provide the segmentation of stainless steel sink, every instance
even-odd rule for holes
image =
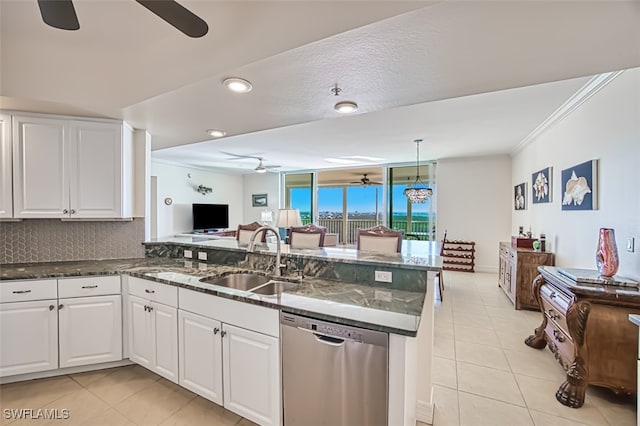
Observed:
[[[251,273],[232,273],[227,275],[212,278],[208,277],[200,280],[202,282],[240,290],[247,291],[268,283],[271,279],[267,276]]]
[[[284,291],[289,290],[294,288],[298,285],[297,283],[278,281],[273,281],[254,289],[250,291],[261,295],[274,296],[280,294]]]

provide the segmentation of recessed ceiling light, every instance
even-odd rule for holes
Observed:
[[[334,109],[338,112],[343,114],[347,114],[355,112],[358,108],[358,106],[355,102],[349,101],[344,101],[336,103]]]
[[[227,132],[222,130],[216,129],[210,129],[206,131],[211,137],[215,138],[219,138],[223,137],[227,135]]]
[[[241,78],[237,78],[233,77],[234,78],[228,78],[223,81],[223,85],[233,92],[240,93],[246,93],[252,91],[252,84],[247,80]]]

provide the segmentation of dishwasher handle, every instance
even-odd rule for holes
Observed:
[[[343,345],[345,341],[344,339],[313,333],[317,341],[326,344],[330,346],[334,346],[338,347]]]

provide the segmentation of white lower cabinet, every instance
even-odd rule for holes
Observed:
[[[2,342],[0,346],[0,377],[51,370],[58,368],[58,322],[57,299],[35,301],[6,303],[0,303],[0,335]]]
[[[223,359],[224,407],[246,418],[262,425],[280,425],[280,366],[279,339],[223,323]]]
[[[178,335],[177,308],[151,301],[129,294],[129,359],[151,370],[173,382],[178,383]]]
[[[260,425],[282,425],[279,335],[279,314],[276,310],[180,288],[179,293],[179,331],[180,384],[199,395],[223,406],[227,409]]]
[[[105,296],[83,297],[63,299],[59,299],[59,366],[62,368],[122,360],[122,312],[120,295]]]
[[[222,349],[222,343],[221,334],[222,324],[218,321],[188,312],[179,309],[178,317],[179,325],[179,369],[180,385],[218,404],[223,406]]]

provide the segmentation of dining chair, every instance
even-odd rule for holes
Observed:
[[[249,244],[250,238],[254,231],[262,226],[264,226],[257,222],[253,222],[249,224],[239,224],[237,228],[236,235],[236,240],[240,243],[245,244]],[[262,234],[261,242],[266,242],[266,236],[264,231]]]
[[[404,234],[404,230],[394,230],[381,225],[369,228],[356,230],[356,250],[375,252],[383,254],[391,254],[400,253]]]
[[[323,247],[326,233],[326,228],[311,224],[299,227],[291,227],[289,231],[289,244],[291,248],[310,249]]]

